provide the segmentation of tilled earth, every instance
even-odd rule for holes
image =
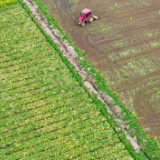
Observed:
[[[72,39],[77,46],[86,52],[86,56],[93,66],[100,71],[112,90],[117,92],[121,100],[130,111],[135,111],[139,118],[139,122],[150,137],[156,137],[160,140],[160,66],[160,0],[144,0],[146,1],[138,0],[122,0],[118,2],[114,0],[110,0],[106,1],[102,0],[94,0],[90,1],[82,0],[41,0],[46,3],[46,4],[51,15],[57,18],[61,26],[67,33],[71,35]],[[99,19],[90,24],[88,24],[83,28],[76,25],[76,21],[79,17],[79,13],[83,8],[87,8],[91,9],[93,14],[99,16]]]

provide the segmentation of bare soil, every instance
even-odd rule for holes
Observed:
[[[57,18],[61,26],[65,31],[67,33],[71,35],[72,39],[77,46],[86,52],[86,56],[93,66],[100,71],[112,90],[117,92],[121,100],[130,111],[135,111],[139,118],[139,122],[150,137],[156,137],[160,140],[160,85],[160,11],[160,0],[144,0],[146,1],[138,0],[122,0],[119,2],[112,0],[107,1],[101,0],[94,0],[90,1],[80,0],[41,0],[46,3],[46,4],[51,15]],[[91,9],[93,14],[98,15],[99,19],[87,25],[83,28],[76,25],[76,21],[79,17],[80,12],[83,8],[87,8]]]

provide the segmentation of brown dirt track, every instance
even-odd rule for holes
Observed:
[[[46,3],[48,10],[53,16],[57,18],[61,26],[67,33],[71,35],[72,39],[77,46],[86,52],[86,56],[95,68],[101,71],[104,77],[112,90],[117,92],[121,100],[130,111],[135,111],[140,118],[139,122],[144,128],[150,137],[157,136],[160,142],[160,0],[122,0],[118,2],[114,0],[110,0],[106,1],[102,0],[94,0],[90,1],[82,0],[41,0]],[[87,24],[85,28],[82,28],[74,24],[79,17],[80,11],[84,8],[90,8],[94,14],[100,17],[100,19],[90,24]]]

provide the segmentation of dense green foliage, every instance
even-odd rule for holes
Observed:
[[[120,118],[126,122],[126,124],[130,126],[130,133],[132,137],[136,136],[139,144],[143,147],[143,149],[139,154],[135,152],[126,139],[124,133],[122,132],[117,132],[118,135],[119,133],[119,138],[121,139],[128,149],[131,154],[137,159],[144,159],[145,156],[150,159],[156,159],[154,160],[160,159],[160,155],[159,146],[156,140],[153,140],[148,137],[143,130],[139,125],[137,122],[136,116],[125,107],[119,99],[119,98],[116,92],[112,92],[100,73],[94,69],[88,60],[84,57],[85,53],[76,47],[73,43],[70,36],[65,34],[58,24],[57,20],[55,19],[48,13],[47,8],[44,4],[44,3],[38,0],[31,0],[35,2],[36,2],[41,13],[44,14],[48,21],[50,25],[53,24],[55,28],[57,28],[60,32],[63,37],[63,39],[66,39],[70,44],[70,45],[74,47],[76,52],[78,53],[79,57],[77,58],[80,62],[81,67],[84,68],[87,73],[91,75],[96,81],[94,85],[94,87],[98,89],[97,90],[105,92],[107,95],[111,96],[114,100],[114,104],[111,105],[118,105],[121,109],[121,113],[122,113]],[[118,128],[119,126],[115,121],[114,123],[113,117],[108,118],[108,113],[106,117],[106,119],[107,117],[114,129],[116,125]],[[106,110],[104,110],[105,106],[101,108],[103,112],[105,115]]]
[[[3,8],[7,6],[8,5],[10,5],[15,3],[19,0],[0,0],[0,8]]]
[[[49,38],[43,36],[42,32],[38,23],[34,23],[19,3],[13,7],[5,10],[0,15],[1,22],[0,29],[0,76],[0,149],[0,158],[5,159],[71,159],[75,158],[80,159],[87,159],[108,157],[106,159],[133,159],[108,122],[104,115],[100,112],[99,108],[103,108],[102,104],[96,98],[92,99],[82,86],[83,85],[80,77],[75,71],[73,67],[62,54],[55,44]],[[25,9],[30,12],[26,7]]]

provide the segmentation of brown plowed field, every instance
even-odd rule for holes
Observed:
[[[122,0],[119,2],[115,0],[92,0],[88,1],[84,0],[42,0],[47,4],[49,12],[55,17],[57,18],[62,28],[69,34],[70,34],[75,44],[81,49],[86,51],[86,56],[95,68],[101,71],[104,77],[112,90],[118,92],[121,100],[130,111],[135,111],[140,118],[139,122],[144,128],[147,133],[152,137],[157,136],[160,141],[160,0]],[[95,21],[91,24],[87,24],[85,28],[82,28],[74,24],[79,17],[79,13],[84,8],[90,8],[94,14],[100,17],[99,20]]]

